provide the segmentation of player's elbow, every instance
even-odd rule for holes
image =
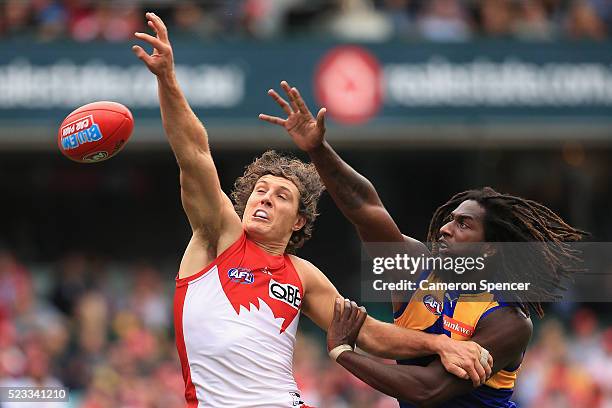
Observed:
[[[428,408],[437,406],[441,402],[439,399],[441,392],[440,388],[433,383],[420,379],[417,384],[415,384],[409,389],[404,386],[399,397],[400,400],[408,402],[418,407]]]
[[[408,390],[404,386],[397,398],[401,400],[401,401],[405,401],[417,407],[430,407],[435,406],[431,401],[432,394],[429,390],[418,387],[411,389],[413,390]]]
[[[202,173],[214,169],[214,164],[209,149],[204,149],[200,146],[193,148],[186,148],[178,150],[175,153],[176,160],[182,174],[190,174],[194,173],[199,175],[201,177]]]

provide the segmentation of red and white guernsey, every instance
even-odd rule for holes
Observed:
[[[174,308],[176,342],[186,386],[185,395],[189,407],[304,407],[292,371],[293,353],[303,291],[300,279],[288,256],[276,256],[268,254],[247,238],[244,231],[240,238],[199,273],[183,279],[177,277]]]

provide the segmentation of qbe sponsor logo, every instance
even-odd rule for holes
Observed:
[[[271,279],[269,283],[269,296],[274,299],[281,301],[291,306],[296,309],[299,309],[301,302],[301,297],[299,288],[295,286],[288,283],[279,283],[272,279]]]

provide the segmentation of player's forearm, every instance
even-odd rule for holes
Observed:
[[[375,204],[380,203],[377,192],[371,182],[364,177],[347,164],[331,147],[325,140],[320,146],[308,152],[308,153],[328,191],[341,211],[353,224],[357,224],[367,218],[366,209],[365,204]]]
[[[167,137],[178,162],[181,167],[188,165],[193,157],[195,153],[210,153],[209,149],[207,132],[202,124],[192,110],[185,97],[174,74],[173,73],[162,77],[158,77],[158,92],[163,126]]]
[[[418,406],[426,406],[431,396],[431,391],[432,387],[429,383],[427,375],[420,375],[425,373],[426,368],[422,367],[414,367],[384,364],[377,361],[369,357],[361,355],[351,351],[345,351],[338,357],[337,362],[354,375],[372,387],[382,392],[387,395],[409,402]]]
[[[399,360],[439,354],[443,346],[444,341],[449,340],[444,336],[425,333],[417,330],[406,329],[368,317],[360,331],[357,341],[358,346],[369,353],[379,357]]]

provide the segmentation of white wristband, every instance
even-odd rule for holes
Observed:
[[[352,347],[346,344],[342,344],[329,351],[329,356],[335,361],[337,361],[337,359],[340,355],[341,354],[346,351],[353,351]]]

